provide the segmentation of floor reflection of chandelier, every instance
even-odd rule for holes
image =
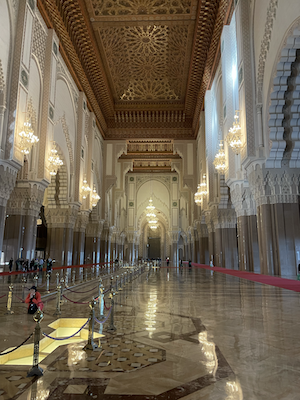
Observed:
[[[53,176],[57,174],[59,167],[63,165],[63,161],[61,160],[55,147],[55,142],[53,142],[53,146],[50,152],[49,159],[48,157],[50,174],[51,175]]]
[[[35,135],[30,121],[26,121],[23,125],[23,129],[19,134],[19,135],[21,139],[19,143],[19,146],[22,153],[26,155],[30,153],[32,146],[38,142],[39,138]]]
[[[220,141],[219,147],[220,145],[219,151],[216,155],[213,163],[216,169],[219,174],[224,174],[226,169],[226,159],[225,152],[223,146],[223,141]]]

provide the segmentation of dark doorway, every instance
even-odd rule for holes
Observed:
[[[148,258],[151,259],[156,259],[161,258],[160,249],[160,237],[154,237],[156,238],[150,237],[148,237],[148,245],[149,243],[148,252]]]

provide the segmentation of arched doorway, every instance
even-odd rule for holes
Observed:
[[[156,230],[150,229],[148,226],[147,233],[147,238],[148,258],[151,259],[160,259],[161,257],[161,228],[159,225]]]

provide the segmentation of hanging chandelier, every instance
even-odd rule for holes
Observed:
[[[63,161],[60,158],[58,154],[57,150],[55,146],[55,142],[53,142],[51,151],[50,152],[49,159],[48,157],[49,165],[50,175],[54,176],[57,174],[59,167],[63,165]]]
[[[97,204],[100,199],[100,197],[96,191],[96,188],[94,183],[93,190],[91,198],[92,196],[92,207],[96,207]]]
[[[23,125],[23,130],[18,134],[21,138],[19,145],[21,152],[26,155],[29,154],[34,144],[36,144],[39,140],[39,138],[35,135],[30,121],[26,121]]]
[[[197,189],[197,191],[194,196],[194,200],[197,206],[200,206],[202,201],[202,197],[200,191],[201,189],[200,184],[198,184]]]
[[[203,182],[197,186],[197,191],[194,196],[194,200],[197,206],[200,206],[202,202],[203,198],[203,197],[207,195],[207,187],[206,180],[206,176],[204,173],[203,178]]]
[[[203,181],[200,185],[200,195],[203,197],[207,195],[207,187],[206,180],[206,176],[204,173],[203,177]]]
[[[232,126],[229,130],[229,132],[226,138],[227,143],[228,143],[232,150],[237,154],[239,154],[241,150],[242,146],[242,133],[240,124],[239,119],[239,111],[236,111],[234,118],[234,121]]]
[[[157,229],[158,225],[158,222],[156,218],[155,210],[155,206],[153,205],[153,201],[151,197],[150,197],[148,206],[146,208],[147,211],[146,216],[147,217],[150,228],[154,230]]]
[[[81,188],[82,194],[82,198],[85,199],[86,199],[88,195],[91,191],[91,189],[88,185],[87,183],[86,176],[84,176],[83,183],[83,184]]]
[[[155,210],[155,206],[153,205],[153,201],[151,197],[149,200],[149,203],[147,207],[146,208],[147,211],[149,212],[153,212]]]
[[[219,151],[216,155],[213,164],[219,174],[224,174],[224,173],[226,169],[226,159],[225,152],[223,146],[223,141],[220,141],[219,147],[220,145]]]
[[[153,219],[149,221],[149,225],[151,229],[156,230],[158,226],[158,222],[157,219]]]

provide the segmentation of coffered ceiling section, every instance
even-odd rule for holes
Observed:
[[[49,25],[55,28],[60,39],[62,52],[71,64],[73,73],[87,94],[90,106],[96,115],[104,137],[112,139],[117,138],[159,137],[170,138],[194,138],[203,100],[203,87],[208,84],[202,80],[204,76],[208,79],[213,70],[214,58],[209,54],[217,51],[217,44],[231,4],[231,0],[37,0],[42,12],[48,19]]]
[[[103,55],[107,73],[110,79],[116,104],[140,101],[145,102],[175,101],[183,103],[186,87],[195,21],[197,0],[91,0],[87,0],[89,5],[89,12],[100,50]]]

